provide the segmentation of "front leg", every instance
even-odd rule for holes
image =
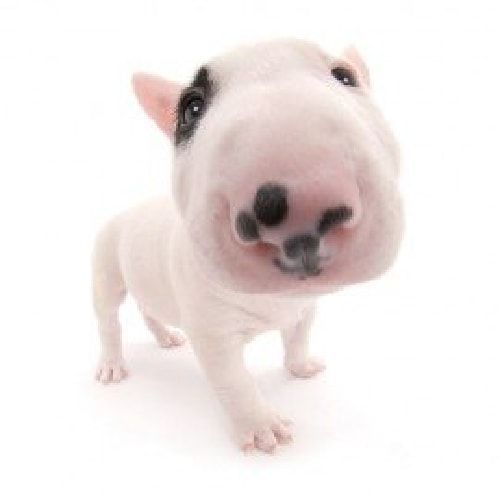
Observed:
[[[278,416],[264,401],[252,377],[245,366],[243,353],[244,343],[243,336],[238,334],[229,334],[222,336],[192,338],[192,344],[201,364],[207,375],[209,380],[229,417],[234,427],[239,445],[245,450],[256,448],[266,452],[272,452],[278,443],[285,443],[291,441],[290,422]]]
[[[309,335],[311,326],[314,318],[315,308],[312,306],[305,311],[303,316],[298,323],[288,328],[283,329],[281,333],[284,350],[284,362],[285,366],[290,372],[293,375],[300,378],[308,378],[313,376],[325,369],[325,364],[320,359],[309,356]]]

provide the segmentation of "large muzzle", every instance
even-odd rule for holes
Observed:
[[[334,258],[335,248],[335,239],[334,235],[347,232],[355,227],[361,219],[362,211],[358,187],[353,175],[349,171],[332,173],[311,179],[297,179],[291,181],[271,179],[255,187],[248,199],[236,202],[237,207],[231,207],[235,237],[243,245],[263,243],[274,246],[277,250],[273,262],[282,272],[301,275],[301,277],[318,275],[324,266]]]

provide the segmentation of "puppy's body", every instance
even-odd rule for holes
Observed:
[[[219,58],[202,69],[188,88],[141,74],[133,81],[140,102],[166,134],[175,138],[174,198],[156,199],[120,215],[105,226],[97,238],[93,262],[94,302],[103,349],[97,376],[102,382],[118,381],[125,375],[118,310],[127,292],[133,296],[160,345],[170,347],[184,342],[177,329],[184,330],[231,420],[240,445],[269,451],[291,438],[288,421],[278,416],[263,400],[243,362],[243,345],[256,334],[267,330],[282,331],[285,365],[294,376],[309,377],[322,369],[324,364],[308,355],[308,334],[317,297],[346,285],[376,277],[392,263],[399,245],[402,224],[401,207],[397,189],[398,155],[393,137],[369,98],[367,71],[357,55],[350,52],[358,73],[345,60],[342,66],[308,43],[289,41],[264,44]],[[330,67],[336,83],[330,88]],[[306,109],[311,116],[303,123]]]

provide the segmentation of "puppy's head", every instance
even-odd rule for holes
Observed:
[[[175,156],[173,178],[174,195],[197,257],[213,279],[234,290],[250,292],[323,293],[344,285],[374,278],[387,269],[395,257],[402,234],[402,210],[397,185],[399,162],[397,143],[371,98],[368,70],[357,52],[351,48],[338,57],[328,55],[314,45],[301,41],[283,40],[239,49],[215,59],[200,68],[191,83],[186,87],[151,76],[135,75],[134,86],[139,100],[148,113],[174,142]]]

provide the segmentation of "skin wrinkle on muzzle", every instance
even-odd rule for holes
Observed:
[[[286,371],[296,377],[309,378],[324,369],[324,363],[309,355],[308,340],[318,297],[350,285],[375,279],[393,265],[403,233],[403,209],[398,187],[399,158],[397,142],[373,100],[367,66],[353,47],[333,57],[312,43],[299,40],[283,39],[235,49],[204,64],[187,86],[143,73],[133,75],[133,88],[143,110],[174,143],[172,194],[148,201],[115,217],[98,232],[92,259],[93,301],[101,343],[101,355],[95,376],[101,383],[118,382],[127,374],[123,357],[119,308],[128,293],[133,297],[160,346],[168,348],[182,345],[186,333],[200,364],[228,416],[237,444],[246,450],[255,448],[269,453],[292,439],[291,423],[266,402],[245,365],[244,346],[254,335],[271,330],[281,331]]]

